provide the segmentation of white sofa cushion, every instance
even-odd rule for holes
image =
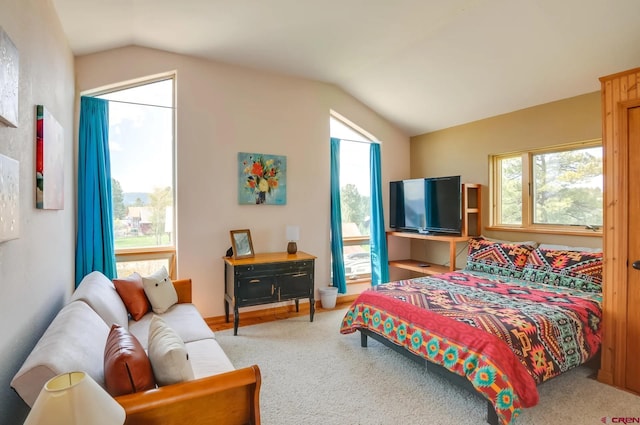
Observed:
[[[109,328],[115,323],[127,329],[128,327],[128,313],[124,303],[118,294],[112,282],[102,273],[95,271],[84,277],[72,296],[70,301],[81,300],[85,302],[102,318]]]
[[[157,384],[160,386],[192,380],[194,379],[194,375],[185,344],[175,331],[167,325],[167,324],[160,316],[154,315],[151,320],[149,332],[148,351],[149,358]]]
[[[235,370],[235,369],[228,357],[215,339],[204,339],[191,342],[185,344],[188,352],[195,379],[197,379]]]
[[[180,303],[173,306],[161,315],[169,327],[176,331],[179,336],[185,343],[209,338],[214,338],[214,334],[208,326],[198,311],[195,305],[187,303]],[[150,312],[137,321],[131,320],[129,323],[129,330],[140,342],[147,350],[148,344],[149,326],[154,313]]]
[[[104,388],[104,375],[103,370],[104,350],[108,334],[110,329],[99,315],[85,303],[81,301],[76,301],[68,304],[58,313],[12,380],[11,385],[28,405],[32,406],[44,385],[48,380],[64,372],[77,371],[83,371],[87,373],[100,385]]]
[[[166,312],[170,307],[178,302],[178,298],[177,293],[165,267],[163,265],[160,269],[151,275],[142,278],[144,291],[151,304],[153,311],[158,314]]]

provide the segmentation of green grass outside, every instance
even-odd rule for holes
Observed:
[[[161,243],[158,245],[156,242],[156,236],[152,235],[132,236],[119,238],[115,239],[115,249],[138,248],[149,247],[153,247],[161,245],[170,245],[170,236],[166,234],[161,237]]]

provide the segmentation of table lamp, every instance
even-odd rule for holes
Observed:
[[[297,251],[297,242],[299,239],[299,226],[295,225],[286,225],[286,237],[288,241],[287,250],[287,254],[295,254]]]
[[[75,424],[90,425],[122,425],[125,420],[125,412],[123,407],[119,404],[85,372],[69,372],[57,376],[47,381],[37,398],[24,424],[29,425],[71,425]]]

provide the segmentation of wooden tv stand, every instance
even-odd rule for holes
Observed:
[[[481,184],[462,184],[462,230],[461,235],[447,235],[425,234],[413,232],[390,231],[386,232],[387,242],[389,246],[389,237],[396,237],[417,240],[441,242],[449,244],[449,257],[448,266],[411,259],[391,260],[388,262],[389,266],[403,269],[427,275],[439,274],[457,270],[456,269],[457,243],[467,242],[471,237],[480,235],[481,231]]]
[[[396,267],[428,275],[445,273],[456,269],[456,252],[457,243],[462,242],[468,242],[469,236],[447,236],[423,234],[418,233],[390,231],[386,233],[387,237],[396,237],[443,242],[449,244],[449,267],[445,266],[411,259],[395,260],[389,260],[389,267]]]

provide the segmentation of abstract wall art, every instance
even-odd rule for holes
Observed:
[[[0,243],[9,240],[19,238],[19,161],[0,154]]]
[[[18,127],[18,102],[19,80],[19,59],[18,50],[4,30],[0,26],[0,123],[12,127]]]
[[[239,152],[238,155],[238,200],[239,204],[259,204],[286,205],[286,156]]]
[[[43,105],[36,105],[36,112],[37,125],[36,134],[36,207],[40,209],[64,209],[64,149],[63,130],[61,126]]]

